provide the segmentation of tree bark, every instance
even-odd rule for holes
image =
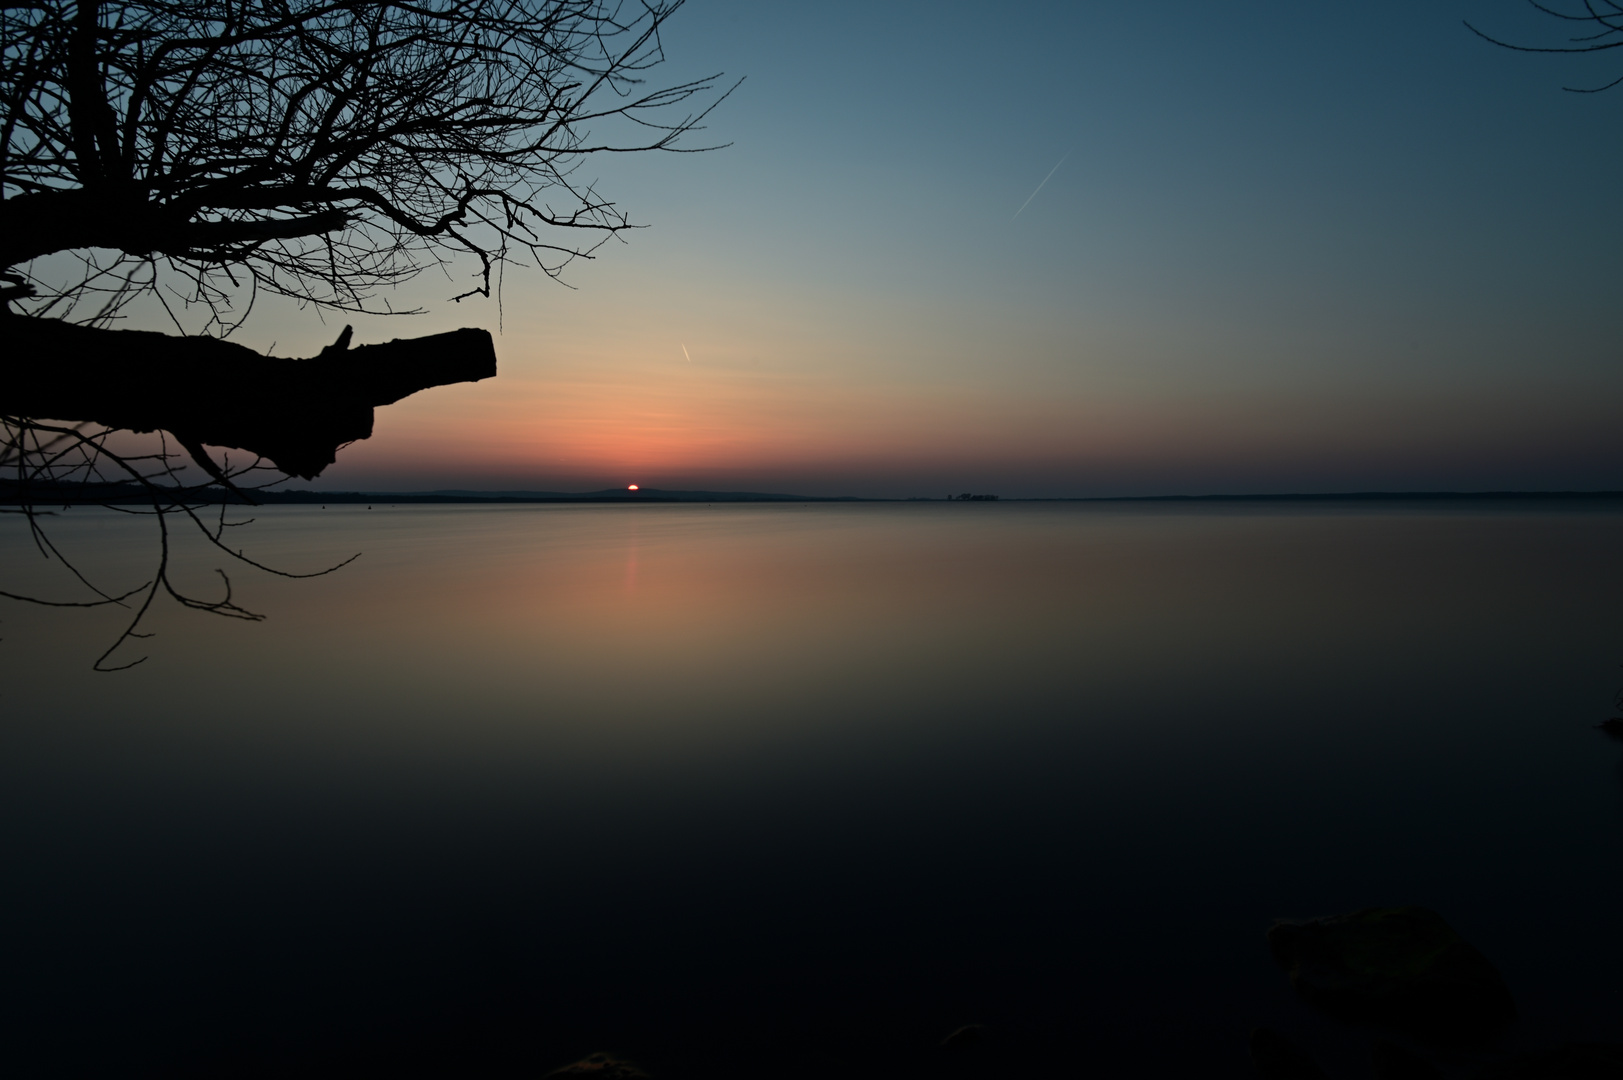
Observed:
[[[163,204],[153,201],[147,192],[132,185],[105,184],[93,189],[68,188],[15,195],[0,202],[0,266],[10,268],[56,252],[101,246],[143,256],[158,252],[184,257],[203,257],[235,246],[338,232],[352,222],[352,215],[331,203],[360,197],[353,193],[321,188],[296,189],[286,185],[260,193],[254,190],[201,194],[196,203]],[[263,215],[259,220],[199,220],[201,213],[223,209],[257,210]],[[271,216],[297,200],[299,204],[324,204],[320,210],[280,217]]]
[[[430,387],[483,379],[497,374],[494,347],[490,332],[471,328],[349,349],[350,328],[315,358],[270,358],[236,343],[205,337],[179,337],[144,331],[100,329],[17,315],[0,316],[0,337],[6,358],[0,362],[0,415],[92,423],[142,432],[164,429],[190,450],[204,444],[245,450],[265,458],[290,475],[312,480],[334,461],[340,446],[372,435],[374,409]]]

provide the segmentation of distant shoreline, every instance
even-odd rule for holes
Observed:
[[[1120,496],[1044,499],[1011,499],[1006,501],[1125,502],[1217,502],[1388,501],[1483,501],[1616,500],[1623,499],[1623,491],[1591,491],[1381,492],[1237,494],[1195,495]]]
[[[500,492],[364,492],[330,493],[302,491],[260,493],[265,503],[341,503],[372,502],[426,504],[612,503],[617,504],[718,502],[741,503],[956,503],[968,500],[920,497],[834,497],[738,492],[692,492],[651,490],[643,492],[544,493]],[[1407,501],[1623,501],[1623,491],[1499,491],[1491,492],[1383,492],[1242,494],[1000,498],[975,502],[1023,503],[1356,502]]]
[[[852,496],[811,496],[779,493],[611,489],[589,492],[490,491],[452,490],[405,492],[369,491],[327,492],[303,490],[251,490],[254,500],[261,505],[356,504],[428,505],[489,504],[643,504],[712,503],[959,503],[967,500],[942,497],[871,498]],[[1581,501],[1590,502],[1623,501],[1623,490],[1597,491],[1461,491],[1294,493],[1001,498],[985,497],[973,500],[978,503],[1307,503]],[[127,484],[33,485],[28,492],[33,506],[144,503],[151,500],[139,487]],[[0,483],[0,505],[21,505],[23,490],[14,482]],[[220,489],[211,487],[191,496],[198,504],[230,501]]]

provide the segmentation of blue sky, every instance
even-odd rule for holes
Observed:
[[[1515,0],[1423,3],[1028,3],[1013,17],[991,3],[692,1],[669,24],[660,82],[719,71],[748,78],[700,136],[732,145],[710,154],[594,158],[583,167],[646,228],[569,272],[570,291],[535,275],[508,274],[500,320],[501,376],[492,383],[430,391],[380,412],[377,436],[346,451],[322,482],[331,487],[717,487],[901,496],[983,488],[1014,496],[1196,492],[1623,487],[1616,413],[1623,396],[1623,242],[1610,196],[1623,159],[1623,90],[1590,96],[1562,91],[1623,75],[1623,58],[1512,54],[1474,37],[1461,20],[1521,42],[1558,44],[1563,28]],[[447,282],[426,276],[411,288],[434,308],[416,321],[358,323],[358,341],[499,321],[494,304],[446,304]],[[302,353],[332,334],[310,315],[267,308],[241,340]]]

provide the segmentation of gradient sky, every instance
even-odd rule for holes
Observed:
[[[708,136],[734,145],[709,155],[627,155],[584,166],[644,229],[568,272],[571,291],[536,274],[508,273],[500,317],[494,301],[447,302],[453,283],[427,274],[407,291],[434,307],[427,317],[357,322],[357,343],[474,324],[497,330],[498,379],[426,392],[379,412],[375,437],[346,450],[316,486],[343,489],[512,488],[575,490],[627,485],[902,496],[988,491],[1011,496],[1434,489],[1623,488],[1623,228],[1614,195],[1623,160],[1623,89],[1591,96],[1562,91],[1623,75],[1623,57],[1537,57],[1497,49],[1469,33],[1461,19],[1519,41],[1558,43],[1562,28],[1516,1],[1024,3],[1014,15],[992,2],[692,0],[668,27],[666,82],[720,70],[748,80],[713,116]],[[345,321],[267,304],[238,340],[285,355],[311,355]]]

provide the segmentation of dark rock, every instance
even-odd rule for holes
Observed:
[[[1600,730],[1615,740],[1623,741],[1623,718],[1613,717],[1596,726]]]
[[[1375,1045],[1373,1054],[1375,1080],[1442,1080],[1443,1073],[1420,1055],[1400,1045],[1383,1040]]]
[[[1541,1053],[1520,1055],[1508,1061],[1494,1066],[1478,1074],[1481,1080],[1623,1080],[1623,1043],[1572,1043]]]
[[[1264,1080],[1327,1080],[1327,1074],[1301,1049],[1270,1028],[1257,1028],[1252,1031],[1249,1044],[1250,1053],[1259,1075]]]
[[[1294,989],[1308,1002],[1344,1017],[1387,1023],[1424,1034],[1445,1037],[1485,1037],[1515,1018],[1514,1004],[1500,975],[1484,955],[1464,940],[1436,913],[1422,907],[1368,908],[1348,914],[1307,921],[1277,921],[1267,936],[1276,961],[1288,972]]]
[[[544,1077],[562,1080],[648,1080],[649,1075],[628,1062],[607,1053],[597,1052],[588,1055],[580,1060],[547,1073]]]

